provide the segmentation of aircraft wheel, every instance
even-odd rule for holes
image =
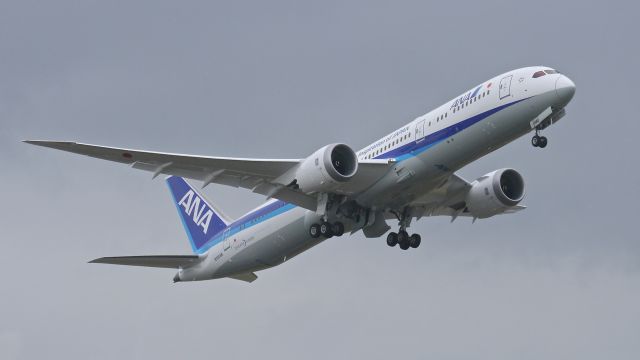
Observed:
[[[329,238],[333,235],[331,230],[331,224],[328,222],[324,222],[322,223],[321,223],[319,228],[320,230],[320,234],[325,237]]]
[[[398,242],[398,234],[394,233],[396,232],[392,232],[387,235],[387,245],[391,247],[394,247]]]
[[[320,235],[320,225],[315,223],[311,225],[309,229],[309,235],[313,238],[318,238]]]
[[[344,233],[344,224],[340,222],[335,222],[333,225],[332,229],[332,233],[336,236],[342,236]]]
[[[539,142],[538,146],[541,148],[545,148],[547,145],[547,138],[543,136],[541,136],[539,140]]]
[[[399,243],[401,249],[405,250],[409,248],[410,247],[409,238],[409,237],[406,231],[400,231],[398,234],[398,245]]]
[[[539,147],[540,145],[540,140],[541,140],[540,136],[536,135],[534,135],[531,140],[532,145],[535,147]]]
[[[414,248],[418,248],[421,242],[421,236],[418,234],[414,234],[410,236],[409,242],[411,247]]]

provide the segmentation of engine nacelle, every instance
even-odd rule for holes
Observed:
[[[348,146],[344,144],[331,144],[321,148],[305,159],[301,164],[296,172],[295,178],[300,189],[306,193],[315,192],[329,192],[337,188],[339,184],[348,181],[356,174],[358,166],[357,154]]]
[[[481,218],[487,218],[504,212],[508,209],[518,204],[524,198],[524,181],[521,175],[516,171],[512,169],[500,169],[485,175],[473,182],[470,190],[467,195],[466,200],[467,209],[474,217]]]

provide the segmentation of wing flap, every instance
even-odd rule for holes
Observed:
[[[185,268],[194,265],[199,261],[199,257],[196,255],[157,255],[155,256],[132,256],[110,257],[103,257],[89,261],[89,263],[96,263],[121,265],[149,267],[162,268]]]

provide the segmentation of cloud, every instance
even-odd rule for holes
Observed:
[[[0,307],[0,357],[23,359],[55,355],[73,358],[277,357],[282,358],[537,358],[632,359],[638,353],[639,247],[635,226],[639,176],[633,135],[640,130],[635,118],[633,74],[639,55],[635,42],[637,5],[629,3],[581,4],[546,2],[504,5],[493,1],[460,5],[407,2],[400,4],[326,2],[321,5],[281,2],[242,4],[177,3],[160,1],[118,4],[56,2],[50,4],[12,3],[0,15],[0,147],[0,196],[0,255],[4,278]],[[155,150],[227,156],[301,157],[324,145],[338,140],[360,148],[485,79],[512,68],[540,64],[552,66],[574,78],[578,89],[564,119],[544,132],[550,142],[546,150],[533,149],[525,137],[460,170],[470,180],[497,168],[513,166],[523,173],[527,185],[526,212],[471,223],[463,219],[423,219],[410,228],[424,237],[420,249],[406,252],[388,248],[382,239],[366,239],[359,235],[328,241],[278,267],[259,273],[259,280],[250,285],[230,280],[172,285],[173,271],[90,265],[85,262],[99,256],[189,253],[189,246],[163,183],[128,167],[29,146],[18,141],[29,138],[71,140]],[[210,186],[205,192],[234,217],[256,206],[264,198],[234,189]]]

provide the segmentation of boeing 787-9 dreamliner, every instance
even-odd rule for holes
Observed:
[[[73,142],[47,141],[25,141],[28,143],[122,163],[153,173],[153,177],[164,174],[175,205],[188,236],[194,254],[180,255],[105,257],[90,262],[178,269],[173,281],[197,281],[226,277],[251,282],[257,278],[255,272],[278,265],[331,237],[361,231],[368,239],[386,235],[387,245],[405,250],[420,247],[421,236],[407,232],[412,220],[430,216],[468,217],[474,220],[520,211],[525,208],[520,204],[525,193],[523,176],[514,169],[506,168],[493,171],[470,182],[454,173],[466,165],[533,131],[531,142],[534,147],[545,148],[548,139],[539,132],[561,119],[575,91],[575,85],[568,77],[548,67],[537,66],[517,69],[487,80],[356,152],[346,144],[337,143],[324,146],[303,159],[256,159],[201,156],[155,152],[99,146]],[[202,189],[211,183],[244,188],[271,199],[238,219],[229,218],[186,179],[198,180]],[[398,230],[390,232],[389,220]]]

